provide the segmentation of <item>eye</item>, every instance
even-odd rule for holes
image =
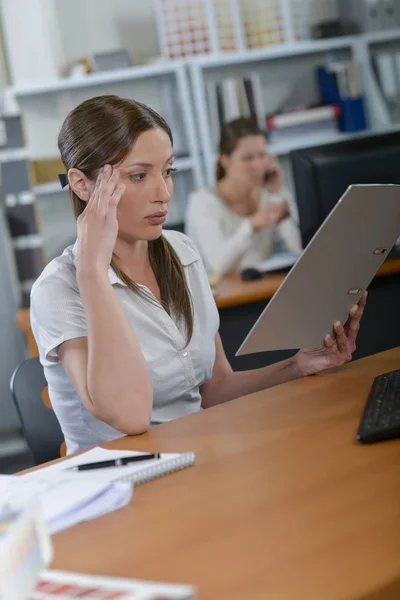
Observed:
[[[143,180],[147,174],[143,172],[139,173],[135,173],[130,175],[131,180],[135,182],[138,182],[143,181]]]
[[[165,175],[166,177],[170,177],[173,175],[171,174],[177,171],[177,169],[172,167],[171,167],[166,170]]]

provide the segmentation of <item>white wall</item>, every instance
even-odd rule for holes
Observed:
[[[39,82],[57,78],[60,72],[65,71],[65,65],[60,32],[58,25],[58,17],[55,7],[54,0],[1,0],[3,33],[11,81],[16,85]]]
[[[95,52],[120,48],[125,48],[135,63],[142,63],[160,54],[152,0],[0,0],[3,25],[3,36],[6,46],[12,83],[19,85],[51,79],[65,75],[69,67],[83,57],[91,56]],[[0,66],[0,84],[3,79]]]
[[[159,49],[152,0],[34,0],[38,2],[50,2],[56,13],[57,26],[60,32],[64,64],[70,66],[83,57],[89,56],[94,52],[125,47],[135,62],[141,62],[159,54]],[[58,130],[66,113],[80,102],[94,95],[114,93],[133,98],[149,104],[155,109],[162,112],[159,87],[154,81],[140,81],[121,85],[106,86],[64,94],[22,99],[21,105],[24,116],[27,143],[29,155],[32,159],[49,158],[58,155],[56,143]],[[15,0],[0,0],[5,5]],[[23,46],[23,39],[18,39],[18,47]],[[17,0],[23,3],[32,0]]]
[[[7,67],[5,51],[5,46],[3,37],[2,32],[3,25],[2,20],[2,14],[0,9],[0,88],[1,88],[9,83],[8,71]]]
[[[127,49],[134,60],[139,62],[159,54],[159,48],[152,0],[54,0],[59,18],[59,24],[62,35],[62,43],[66,60],[69,63],[79,60],[83,56],[87,56],[93,52],[123,47]]]

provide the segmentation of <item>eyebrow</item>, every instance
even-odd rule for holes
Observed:
[[[142,162],[139,162],[135,163],[131,164],[133,165],[128,165],[124,167],[121,168],[125,169],[128,169],[136,166],[147,167],[151,167],[155,166],[151,163]],[[174,154],[172,154],[165,162],[164,164],[166,164],[175,159]]]

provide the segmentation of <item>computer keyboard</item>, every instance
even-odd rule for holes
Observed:
[[[365,408],[360,424],[356,438],[363,442],[375,442],[390,439],[396,437],[400,437],[400,369],[377,376],[374,381]]]

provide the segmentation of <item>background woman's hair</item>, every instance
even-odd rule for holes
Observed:
[[[58,139],[58,145],[63,163],[67,171],[72,168],[80,169],[90,180],[95,180],[101,168],[106,164],[116,165],[123,160],[141,134],[151,129],[160,128],[166,132],[173,143],[171,130],[163,118],[146,105],[132,100],[123,99],[113,95],[103,95],[88,100],[82,103],[69,113],[62,126]],[[173,314],[186,325],[186,336],[188,344],[193,334],[193,315],[192,302],[183,267],[176,253],[164,236],[148,242],[150,262],[160,289],[162,305],[169,314]],[[143,290],[120,269],[112,260],[111,267],[133,292],[151,302],[153,298]],[[84,210],[87,204],[70,188],[70,195],[76,219]]]
[[[267,133],[260,128],[254,118],[240,117],[223,125],[219,145],[219,158],[216,165],[216,180],[219,181],[224,177],[226,173],[220,159],[222,155],[230,156],[234,150],[235,150],[240,139],[249,136],[263,135],[267,140]]]

